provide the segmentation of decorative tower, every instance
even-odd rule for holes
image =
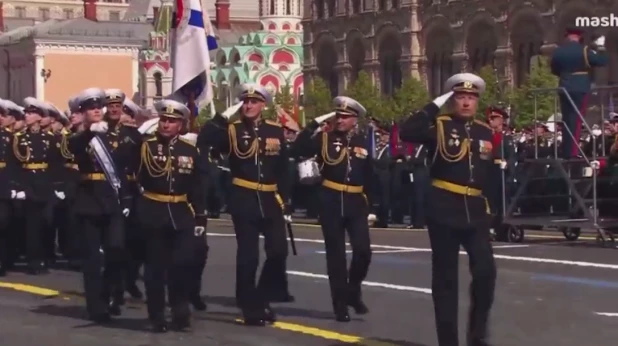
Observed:
[[[303,12],[302,0],[260,0],[260,19],[263,30],[279,33],[293,31],[297,32],[302,31],[301,23]]]

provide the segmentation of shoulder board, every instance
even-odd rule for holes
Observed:
[[[22,131],[17,131],[19,132],[14,132],[14,136],[20,136],[25,133]]]
[[[281,127],[283,126],[279,123],[275,121],[269,120],[265,120],[265,123],[273,126]]]
[[[10,133],[13,133],[14,132],[12,128],[8,127],[5,127],[4,130]]]
[[[196,144],[193,143],[183,138],[179,137],[178,139],[182,142],[192,146],[192,147],[196,147]]]
[[[241,120],[237,120],[232,123],[233,124],[240,124],[241,122]]]
[[[488,129],[492,130],[492,129],[489,125],[484,122],[477,119],[475,119],[474,122],[479,125],[486,127]]]
[[[452,120],[450,115],[440,115],[435,119],[442,121],[448,121]]]
[[[153,136],[154,137],[147,138],[146,141],[149,142],[156,141],[157,138]]]
[[[129,128],[137,128],[137,125],[135,124],[125,123],[127,124],[122,124],[122,126]]]

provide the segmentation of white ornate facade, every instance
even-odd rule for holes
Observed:
[[[250,82],[258,83],[264,86],[273,94],[288,85],[292,94],[298,97],[303,94],[303,87],[302,64],[303,60],[302,39],[302,27],[301,23],[303,10],[302,0],[261,0],[259,4],[261,30],[248,33],[240,37],[237,44],[219,49],[215,55],[213,71],[211,75],[212,81],[219,91],[219,98],[227,104],[231,104],[237,96],[238,86],[243,83]]]
[[[5,18],[28,18],[43,21],[50,19],[70,19],[84,17],[84,6],[82,0],[63,0],[59,1],[51,0],[44,1],[40,0],[5,0],[3,3],[3,13]],[[109,1],[96,1],[97,9],[97,16],[98,20],[107,21],[120,21],[123,17],[129,5],[129,0],[113,0]]]

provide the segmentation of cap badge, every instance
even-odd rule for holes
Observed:
[[[253,95],[255,93],[255,89],[252,85],[250,88],[249,86],[248,93],[249,95]]]
[[[166,108],[166,113],[170,114],[174,114],[175,110],[175,109],[172,105],[168,105]]]
[[[343,99],[345,100],[342,100],[342,102],[340,108],[345,110],[346,109],[348,108],[348,104],[347,100]]]
[[[469,81],[465,81],[463,84],[463,87],[467,89],[471,89],[473,88],[473,84]]]

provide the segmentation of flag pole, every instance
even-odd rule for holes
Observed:
[[[193,91],[189,93],[188,102],[188,107],[191,113],[190,120],[189,132],[193,132],[197,131],[197,118],[198,114],[196,114],[195,99],[195,94]]]

